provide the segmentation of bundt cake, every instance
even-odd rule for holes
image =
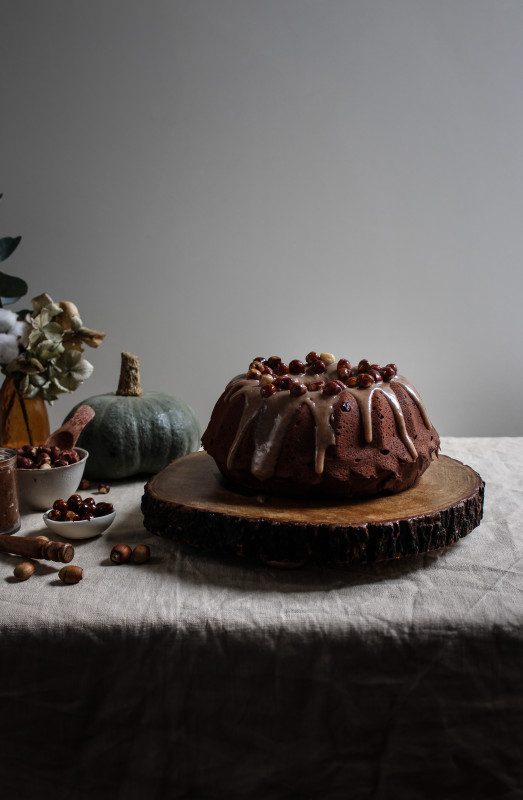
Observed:
[[[255,357],[246,372],[233,378],[217,401],[202,440],[203,447],[214,459],[222,475],[237,488],[292,497],[347,498],[401,491],[411,486],[428,467],[439,448],[439,436],[430,422],[418,393],[406,379],[398,374],[394,363],[381,367],[364,359],[354,366],[345,358],[337,360],[332,354],[311,351],[303,362],[296,359],[285,364],[280,357]]]

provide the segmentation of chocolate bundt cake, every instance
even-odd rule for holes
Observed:
[[[383,367],[363,360],[354,368],[347,359],[336,360],[332,354],[311,351],[304,361],[293,360],[286,364],[278,357],[253,359],[247,372],[232,379],[216,403],[202,441],[203,447],[214,459],[221,473],[238,488],[295,497],[325,497],[346,498],[375,495],[384,492],[399,492],[411,486],[428,467],[439,448],[439,436],[431,424],[419,395],[410,383],[398,373],[394,363]]]

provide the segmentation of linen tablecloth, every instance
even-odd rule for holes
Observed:
[[[75,562],[84,568],[84,581],[69,587],[57,580],[58,564],[41,561],[30,581],[18,582],[11,576],[18,557],[0,554],[0,788],[3,798],[110,798],[117,800],[168,798],[344,798],[523,798],[523,438],[447,438],[442,439],[442,452],[475,468],[486,482],[484,518],[480,526],[451,549],[397,561],[342,569],[306,567],[294,572],[211,558],[145,532],[139,507],[146,478],[113,484],[109,497],[119,513],[105,536],[75,543]],[[150,544],[153,558],[144,565],[113,565],[108,558],[112,545],[119,541]],[[40,514],[24,512],[20,535],[47,533]]]

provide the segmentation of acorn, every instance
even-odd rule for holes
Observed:
[[[77,565],[68,564],[60,569],[58,576],[63,583],[68,584],[75,584],[80,582],[83,578],[83,569]]]
[[[136,564],[140,564],[145,563],[150,560],[150,549],[147,545],[143,544],[137,544],[132,553],[132,561]]]
[[[112,548],[110,556],[111,561],[117,564],[121,564],[127,562],[131,557],[132,551],[130,546],[124,543],[118,543]]]
[[[14,576],[20,581],[24,581],[28,579],[34,574],[35,568],[33,564],[29,562],[20,562],[14,569]]]

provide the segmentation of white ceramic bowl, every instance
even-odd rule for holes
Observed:
[[[67,521],[57,521],[50,519],[47,515],[50,509],[43,514],[43,519],[48,528],[63,538],[69,540],[73,539],[78,540],[92,538],[105,532],[110,526],[114,520],[116,515],[116,511],[100,517],[94,517],[89,520]]]
[[[19,493],[21,501],[30,508],[34,510],[43,510],[51,507],[56,499],[61,498],[66,499],[76,492],[82,478],[88,456],[88,451],[78,447],[74,447],[80,457],[79,461],[69,465],[47,469],[17,469]]]

